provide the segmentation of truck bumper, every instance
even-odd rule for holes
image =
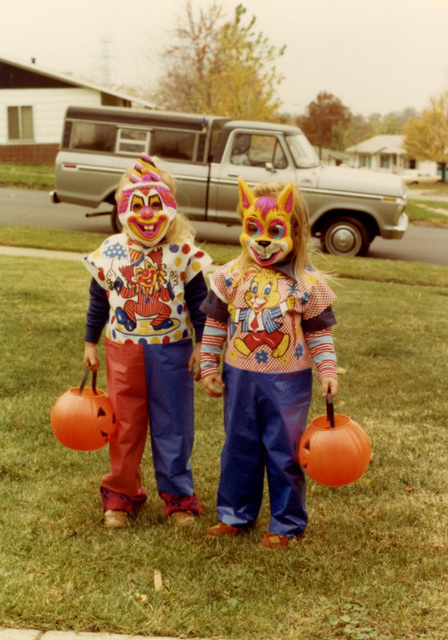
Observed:
[[[409,219],[406,213],[402,213],[396,225],[388,227],[383,228],[381,236],[386,239],[401,239],[405,232],[408,227]]]

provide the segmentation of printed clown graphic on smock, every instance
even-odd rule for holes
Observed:
[[[295,300],[293,295],[288,296],[286,300],[281,303],[281,296],[278,290],[278,279],[287,277],[280,273],[267,269],[261,269],[254,277],[249,289],[244,296],[247,308],[236,309],[233,303],[229,303],[228,307],[230,315],[230,331],[233,336],[235,332],[237,323],[242,322],[241,329],[245,337],[234,339],[234,346],[239,352],[247,356],[262,344],[272,349],[272,357],[283,357],[288,348],[290,340],[289,335],[281,331],[281,323],[277,320],[294,309]]]
[[[165,263],[162,263],[162,248],[151,252],[135,265],[133,264],[120,268],[120,272],[124,278],[125,282],[119,277],[113,280],[114,273],[111,269],[108,275],[109,285],[115,289],[119,295],[126,300],[124,307],[116,307],[116,316],[119,323],[123,324],[128,331],[134,331],[137,325],[137,314],[144,318],[152,318],[149,322],[154,329],[160,330],[172,327],[174,323],[170,317],[171,310],[167,302],[174,299],[174,286],[178,281],[177,274],[172,271],[168,279]]]
[[[293,247],[293,241],[291,235],[291,217],[294,203],[293,196],[293,184],[289,183],[280,194],[277,199],[267,196],[256,197],[243,179],[239,178],[238,182],[240,206],[243,212],[243,231],[240,236],[240,243],[251,259],[261,266],[269,266],[285,259]]]

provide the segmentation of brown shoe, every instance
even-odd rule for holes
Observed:
[[[293,538],[285,536],[275,534],[268,532],[262,539],[259,544],[259,546],[270,549],[275,549],[288,546],[288,545]]]
[[[195,521],[195,515],[190,511],[174,511],[170,516],[172,521],[176,526],[187,527],[193,525]]]
[[[107,528],[122,528],[127,526],[128,522],[128,513],[123,511],[117,510],[106,510],[104,514],[104,526]]]
[[[218,524],[212,527],[207,531],[207,535],[210,536],[219,538],[227,536],[237,536],[243,534],[246,528],[233,526],[220,522]]]

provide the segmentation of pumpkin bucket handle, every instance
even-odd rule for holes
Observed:
[[[84,374],[78,393],[79,396],[81,396],[85,385],[89,375],[91,369],[91,365],[89,364],[86,368]],[[96,394],[97,396],[96,383],[97,373],[96,371],[92,371],[92,390],[95,396]]]
[[[330,426],[333,430],[335,428],[334,409],[334,404],[332,395],[330,389],[327,393],[326,398],[326,402],[327,420],[330,424]]]

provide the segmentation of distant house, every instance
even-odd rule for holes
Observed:
[[[147,108],[154,108],[154,105],[134,97],[117,92],[105,87],[80,80],[73,77],[45,70],[32,62],[28,64],[0,56],[0,162],[18,162],[34,164],[53,163],[60,142],[65,111],[69,105],[80,106],[94,106],[99,105]]]
[[[406,152],[403,146],[403,135],[378,135],[373,137],[346,149],[346,153],[351,157],[350,164],[355,167],[364,168],[392,173],[401,174],[407,170],[412,169],[430,175],[437,175],[437,163],[433,162],[420,162],[407,156]]]
[[[351,159],[352,159],[350,155],[343,151],[337,151],[329,149],[324,148],[320,148],[317,146],[313,146],[313,148],[320,159],[323,163],[329,165],[334,166],[338,166],[350,163]]]

